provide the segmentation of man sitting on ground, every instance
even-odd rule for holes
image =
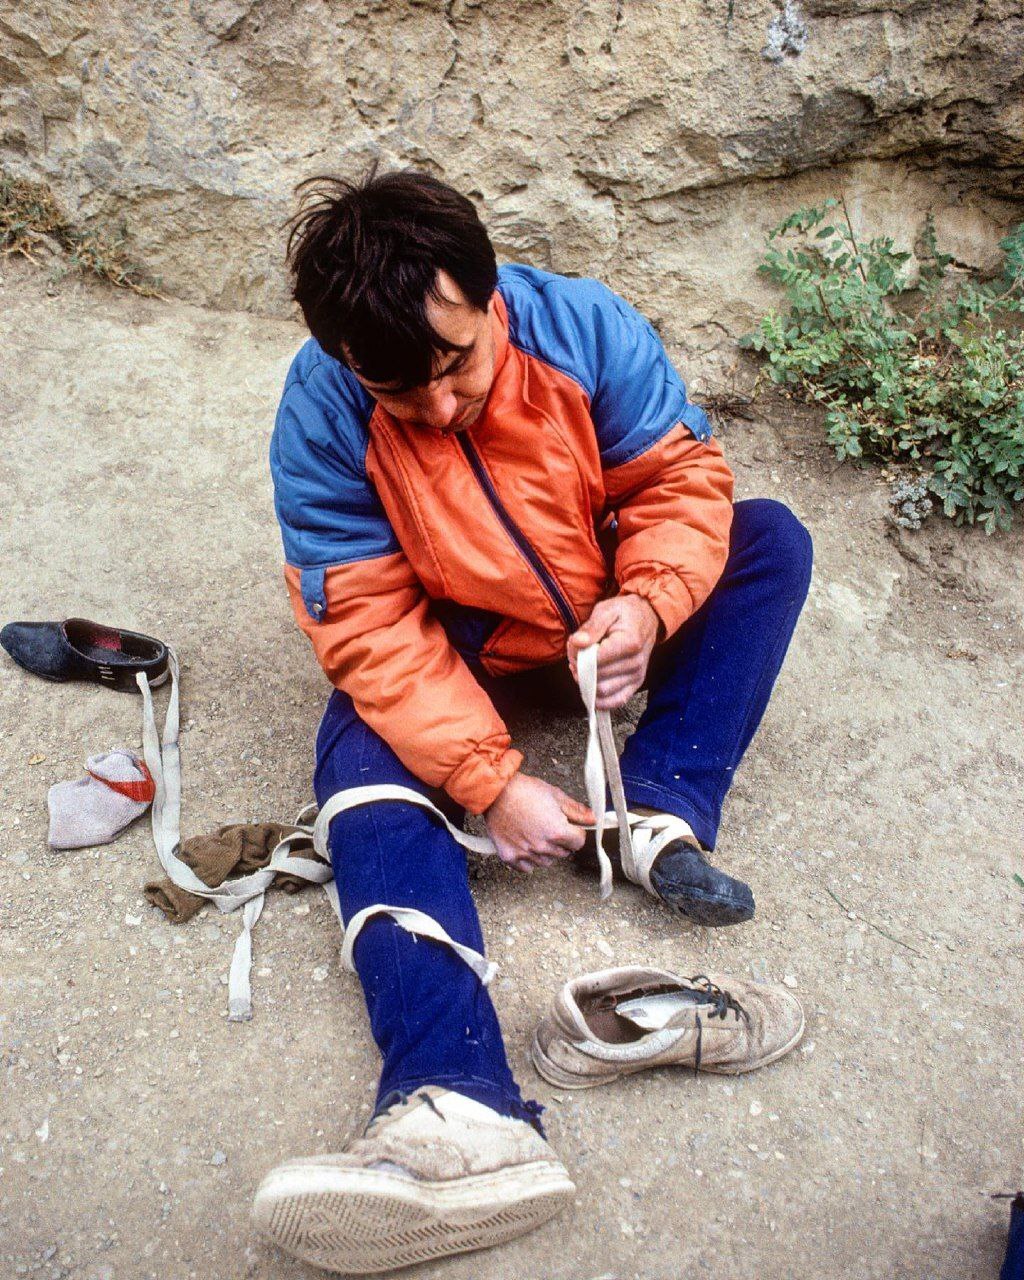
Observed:
[[[345,789],[390,783],[421,793],[459,827],[466,811],[482,815],[500,858],[524,873],[577,853],[595,859],[588,806],[524,770],[499,708],[554,694],[576,674],[579,653],[598,643],[597,708],[618,709],[643,687],[648,704],[620,759],[626,798],[635,817],[632,877],[679,916],[710,927],[740,923],[755,913],[750,888],[710,863],[724,797],[765,709],[809,585],[811,544],[803,525],[777,501],[732,502],[733,479],[703,411],[690,401],[650,323],[602,284],[515,265],[501,267],[471,201],[432,177],[401,171],[355,183],[314,179],[288,241],[295,295],[312,334],[288,372],[270,453],[293,611],[334,687],[316,741],[315,791],[320,804]],[[291,1162],[270,1174],[257,1198],[257,1219],[284,1248],[332,1269],[375,1270],[510,1238],[562,1207],[573,1187],[510,1071],[497,1018],[480,973],[464,956],[484,951],[462,847],[429,809],[392,799],[346,809],[329,826],[332,859],[345,923],[362,913],[353,955],[384,1064],[374,1121],[343,1155]],[[426,917],[441,929],[424,938],[408,920]]]

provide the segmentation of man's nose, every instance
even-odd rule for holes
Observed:
[[[422,402],[418,407],[418,416],[424,426],[440,429],[448,427],[458,414],[458,399],[448,385],[439,384],[438,386],[427,388]]]

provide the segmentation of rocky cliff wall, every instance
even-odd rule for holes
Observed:
[[[126,228],[133,254],[175,294],[212,305],[284,312],[288,307],[280,228],[291,209],[293,184],[316,171],[360,173],[371,158],[426,167],[476,199],[502,256],[566,272],[601,276],[647,312],[669,339],[711,349],[742,329],[765,298],[754,272],[767,226],[799,204],[843,191],[858,225],[886,229],[912,244],[926,210],[935,210],[943,242],[966,264],[987,266],[1002,230],[1024,215],[1024,0],[535,0],[529,3],[294,0],[109,0],[0,0],[0,164],[18,176],[45,179],[77,220]]]

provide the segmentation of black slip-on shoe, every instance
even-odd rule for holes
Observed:
[[[744,882],[731,876],[710,864],[700,849],[679,839],[666,846],[652,864],[649,875],[652,887],[660,898],[673,910],[698,924],[711,927],[720,927],[749,921],[755,915],[755,901],[750,887]]]
[[[623,867],[619,849],[619,837],[613,814],[609,814],[603,840],[616,879],[639,883],[676,913],[695,923],[710,927],[720,927],[749,921],[755,915],[755,901],[749,885],[712,866],[696,843],[682,836],[664,842],[662,831],[675,822],[688,831],[681,820],[663,814],[632,817],[630,823],[637,865],[635,875],[629,875]],[[586,873],[599,872],[594,834],[588,830],[583,848],[575,856],[576,866]],[[655,840],[661,846],[651,859],[647,848],[655,846]]]
[[[0,629],[0,644],[17,664],[32,673],[51,681],[90,681],[121,691],[138,692],[136,674],[143,671],[154,688],[166,680],[169,674],[167,645],[151,637],[75,618],[60,622],[12,622]]]

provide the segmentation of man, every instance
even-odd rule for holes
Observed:
[[[313,179],[288,241],[295,295],[312,334],[288,373],[270,452],[293,610],[335,688],[319,730],[315,782],[318,802],[351,788],[390,783],[428,797],[458,827],[466,811],[481,815],[502,860],[527,874],[584,849],[593,814],[582,803],[524,769],[498,708],[575,669],[580,651],[598,642],[597,707],[615,710],[647,686],[648,705],[620,760],[628,807],[663,833],[633,876],[674,911],[705,926],[741,923],[755,912],[750,888],[710,864],[722,802],[766,705],[809,584],[811,541],[795,517],[774,501],[732,502],[732,476],[702,410],[691,403],[649,322],[600,283],[497,262],[471,202],[432,177],[399,171],[362,182]],[[339,1156],[292,1162],[271,1174],[257,1198],[257,1218],[283,1247],[333,1269],[377,1269],[505,1239],[551,1216],[573,1191],[568,1176],[542,1135],[537,1104],[524,1101],[508,1066],[494,1009],[470,956],[484,949],[461,847],[437,817],[416,804],[392,800],[349,808],[330,822],[330,846],[343,917],[358,930],[353,955],[384,1064],[376,1114],[366,1134]]]

